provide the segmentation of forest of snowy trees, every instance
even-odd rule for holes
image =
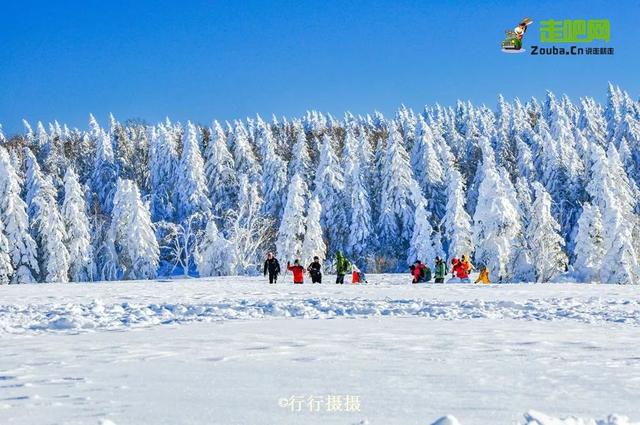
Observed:
[[[257,274],[266,251],[274,251],[282,261],[320,256],[328,269],[339,250],[368,272],[403,271],[417,258],[431,264],[436,254],[449,258],[469,253],[475,264],[487,264],[493,281],[551,281],[558,278],[611,283],[638,283],[640,276],[640,103],[619,88],[610,84],[604,106],[587,97],[576,101],[548,92],[543,102],[498,99],[496,110],[459,101],[454,107],[429,106],[419,113],[402,106],[393,118],[376,114],[363,116],[346,115],[341,119],[313,111],[298,119],[259,118],[204,125],[166,121],[155,125],[112,120],[104,127],[91,115],[88,130],[73,129],[55,122],[47,125],[24,122],[24,133],[8,137],[0,133],[0,283],[59,282],[154,278],[173,275],[197,276]]]

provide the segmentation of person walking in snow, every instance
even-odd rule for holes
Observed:
[[[441,257],[437,256],[436,255],[435,262],[435,278],[434,282],[437,283],[444,283],[444,280],[448,272],[448,268],[446,263]]]
[[[296,284],[303,284],[304,282],[304,271],[305,271],[304,267],[300,265],[300,263],[298,259],[297,258],[292,266],[288,261],[287,263],[287,267],[289,271],[292,271],[293,275],[293,283]]]
[[[352,264],[352,282],[353,284],[357,284],[364,280],[364,276],[357,266],[354,264]]]
[[[336,271],[337,275],[336,280],[336,284],[344,284],[344,276],[349,273],[351,268],[351,264],[343,254],[341,251],[338,251],[336,255]]]
[[[311,276],[312,280],[312,283],[322,283],[322,274],[321,269],[322,267],[318,256],[314,256],[313,258],[313,262],[308,265],[307,270]]]
[[[467,274],[470,274],[474,267],[473,266],[468,257],[468,256],[463,254],[462,257],[461,261],[464,267],[466,268]]]
[[[478,277],[474,283],[478,283],[487,284],[491,283],[489,279],[489,271],[487,267],[488,266],[483,265],[480,269],[480,273]]]
[[[278,261],[270,251],[267,255],[267,259],[265,260],[263,274],[265,276],[269,275],[269,284],[273,284],[277,283],[277,278],[281,270],[280,265]]]
[[[414,264],[410,267],[411,273],[413,277],[412,283],[414,284],[427,281],[431,279],[431,270],[426,266],[419,260],[416,260]]]
[[[458,278],[460,282],[465,283],[470,283],[469,274],[469,270],[466,264],[454,257],[452,260],[452,276]]]

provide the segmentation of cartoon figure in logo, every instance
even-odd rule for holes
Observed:
[[[511,51],[518,52],[522,51],[522,43],[523,37],[528,27],[533,21],[528,18],[524,18],[515,28],[514,30],[509,30],[505,31],[506,37],[502,42],[502,47],[503,51]]]

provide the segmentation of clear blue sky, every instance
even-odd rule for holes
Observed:
[[[619,84],[636,98],[640,92],[640,1],[503,1],[485,2],[423,1],[253,1],[112,1],[86,0],[3,2],[0,13],[0,120],[7,134],[22,130],[20,119],[65,122],[85,129],[90,111],[104,123],[111,111],[118,119],[141,118],[153,123],[166,117],[208,123],[213,119],[243,118],[254,114],[300,116],[309,108],[341,115],[345,110],[363,114],[377,109],[389,115],[402,103],[415,108],[436,102],[450,104],[459,98],[495,106],[497,92],[509,97],[543,97],[546,88],[572,96],[591,95],[604,100],[607,80]],[[610,18],[612,45],[616,55],[597,57],[541,57],[502,54],[498,47],[505,31],[527,15],[536,21],[525,37],[525,45],[538,44],[539,20],[550,19]]]

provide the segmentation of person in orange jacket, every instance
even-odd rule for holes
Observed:
[[[487,267],[483,265],[480,270],[480,273],[478,277],[474,283],[478,283],[487,284],[491,283],[489,279],[489,272]]]
[[[467,272],[467,274],[470,274],[474,267],[467,256],[463,254],[462,257],[461,261]]]
[[[287,264],[287,269],[293,273],[293,283],[296,284],[303,284],[304,282],[304,271],[305,271],[304,267],[300,265],[299,260],[295,259],[293,266],[288,261]]]

